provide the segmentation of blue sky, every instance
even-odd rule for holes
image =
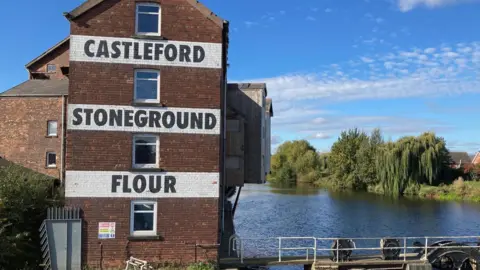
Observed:
[[[298,1],[276,0],[205,0],[201,1],[221,17],[230,21],[231,29],[228,78],[232,81],[267,82],[269,96],[273,98],[274,114],[272,132],[274,147],[286,140],[307,139],[321,151],[327,151],[343,129],[356,127],[369,131],[376,127],[381,128],[386,139],[396,139],[400,136],[413,135],[430,130],[445,138],[450,150],[474,152],[480,150],[480,116],[478,107],[480,102],[480,18],[480,0],[304,0]],[[0,43],[0,92],[28,79],[24,65],[69,34],[69,26],[61,12],[69,11],[82,2],[81,0],[59,0],[45,1],[27,0],[23,6],[8,0],[0,11],[0,24],[15,26],[0,28],[0,33],[4,41]]]

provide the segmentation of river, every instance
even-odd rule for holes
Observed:
[[[310,187],[284,188],[275,188],[268,185],[247,185],[242,189],[234,220],[236,234],[242,238],[252,238],[258,240],[245,240],[245,254],[274,256],[278,255],[277,247],[278,241],[264,239],[271,237],[285,236],[330,237],[354,237],[417,236],[441,236],[478,235],[480,226],[480,204],[463,202],[443,202],[428,200],[400,198],[395,199],[368,193],[350,193],[346,192],[338,193]]]

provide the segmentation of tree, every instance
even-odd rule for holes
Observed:
[[[6,166],[0,168],[0,269],[37,269],[41,259],[41,255],[39,234],[38,230],[42,222],[46,217],[46,211],[48,207],[61,205],[63,202],[59,193],[53,189],[53,179],[49,177],[32,171],[17,165]]]
[[[357,164],[355,172],[354,172],[362,182],[364,187],[367,186],[375,186],[378,182],[376,167],[375,162],[377,153],[377,149],[384,143],[383,137],[379,129],[374,129],[367,140],[363,141],[356,155]]]
[[[279,146],[276,152],[272,157],[271,162],[271,175],[268,176],[268,180],[271,182],[290,184],[298,182],[310,182],[315,181],[316,176],[315,172],[319,169],[320,162],[315,148],[306,140],[299,140],[295,141],[288,141]]]
[[[435,135],[434,133],[428,132],[416,137],[410,136],[401,138],[396,142],[390,142],[381,147],[377,156],[376,162],[377,176],[380,180],[385,193],[395,196],[402,195],[408,185],[417,184],[427,184],[432,185],[439,184],[442,176],[448,168],[449,154],[444,139]]]
[[[359,160],[361,155],[358,154],[360,149],[369,145],[369,138],[366,133],[355,128],[342,132],[338,140],[332,145],[331,152],[329,156],[329,169],[332,174],[336,186],[343,188],[364,189],[365,185],[359,173]]]

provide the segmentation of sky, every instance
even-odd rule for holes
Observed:
[[[287,140],[307,139],[320,151],[328,151],[343,130],[358,128],[368,133],[374,128],[380,128],[386,140],[432,131],[445,139],[450,151],[466,151],[472,154],[480,150],[480,18],[480,0],[303,0],[297,1],[277,0],[202,0],[204,4],[220,17],[230,22],[230,38],[228,79],[232,82],[267,82],[268,96],[273,99],[272,139],[273,149]],[[0,11],[0,34],[3,38],[0,44],[0,93],[28,79],[25,64],[70,34],[69,25],[61,13],[71,10],[83,2],[82,0],[53,0],[47,1],[27,0],[20,5],[8,0]]]

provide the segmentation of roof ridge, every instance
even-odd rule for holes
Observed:
[[[91,9],[95,7],[103,2],[108,0],[87,0],[79,6],[69,12],[65,12],[64,15],[68,20],[76,19],[77,18]],[[221,18],[208,8],[197,0],[183,0],[190,4],[212,21],[221,28],[223,28],[223,24],[225,20]]]
[[[30,67],[32,65],[47,55],[52,52],[56,49],[61,46],[67,41],[70,39],[70,35],[69,35],[61,41],[56,44],[48,49],[39,56],[35,58],[28,63],[26,64],[26,68]]]

